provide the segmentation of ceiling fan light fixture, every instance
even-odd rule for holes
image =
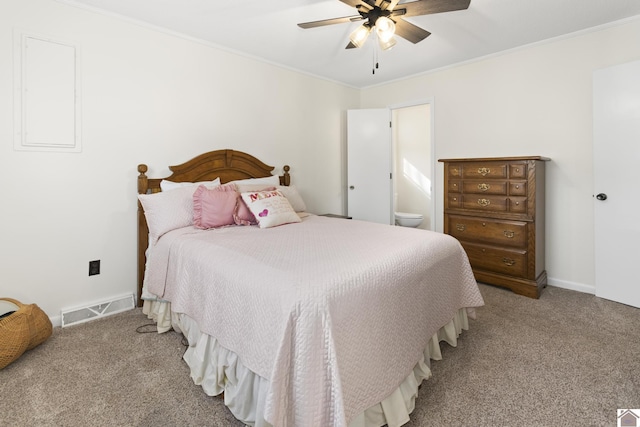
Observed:
[[[376,29],[376,33],[379,39],[384,42],[387,42],[392,39],[395,33],[395,24],[392,20],[387,17],[380,17],[376,20],[375,25]]]
[[[385,51],[391,49],[396,43],[396,39],[392,35],[392,37],[385,41],[382,38],[378,37],[378,43],[381,50]]]
[[[371,27],[370,27],[364,23],[351,33],[350,38],[352,44],[359,48],[365,43],[371,31]]]

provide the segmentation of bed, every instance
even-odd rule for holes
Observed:
[[[346,427],[399,426],[409,421],[421,383],[431,376],[430,361],[440,359],[440,341],[456,346],[458,337],[483,302],[464,250],[454,238],[440,233],[309,214],[291,181],[287,165],[282,176],[272,176],[273,167],[246,153],[232,150],[216,150],[169,169],[173,172],[166,178],[148,178],[146,165],[138,165],[138,249],[139,297],[144,313],[157,323],[159,332],[174,329],[184,334],[189,344],[184,356],[193,380],[209,395],[221,395],[236,418],[251,426],[327,426]],[[202,228],[199,215],[205,216],[200,194],[215,195],[215,203],[223,197],[213,193],[230,185],[237,190],[237,211],[244,201],[254,215],[254,223],[236,223]],[[262,213],[277,211],[285,216],[278,222],[267,222]],[[160,191],[166,181],[180,186],[176,189]],[[192,208],[193,223],[185,225],[186,212]],[[158,218],[173,225],[158,228]],[[171,204],[157,202],[162,199],[173,199]]]

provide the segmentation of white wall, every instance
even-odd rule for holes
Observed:
[[[616,26],[515,50],[497,56],[382,86],[362,90],[362,108],[376,108],[434,97],[436,158],[542,155],[553,159],[547,166],[547,193],[546,264],[550,284],[594,293],[594,241],[592,139],[592,74],[595,69],[640,59],[640,20],[635,19]],[[438,164],[436,188],[440,196],[436,200],[436,228],[442,230],[443,193],[442,164]]]
[[[248,152],[280,170],[285,163],[291,166],[292,178],[312,211],[343,213],[345,110],[358,107],[358,91],[219,50],[215,47],[122,20],[49,0],[2,0],[0,6],[0,178],[4,184],[0,230],[0,295],[39,305],[55,321],[61,309],[79,307],[136,291],[136,165],[147,162],[150,176],[168,176],[168,165],[181,163],[207,150],[230,148]],[[13,151],[12,90],[13,66],[12,33],[15,28],[73,42],[81,48],[83,152],[77,154]],[[88,261],[101,259],[101,275],[88,277]]]

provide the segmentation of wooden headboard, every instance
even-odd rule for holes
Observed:
[[[259,178],[272,176],[273,167],[266,164],[254,157],[246,153],[229,149],[207,152],[179,165],[168,167],[172,172],[171,176],[160,178],[148,178],[146,174],[148,168],[146,164],[139,164],[137,169],[139,173],[137,180],[138,184],[138,194],[156,193],[161,191],[160,183],[163,179],[175,182],[191,182],[210,181],[219,177],[222,183],[249,178]],[[141,295],[144,278],[146,259],[146,250],[148,246],[148,228],[142,205],[138,201],[138,283],[137,296],[138,306],[142,305]],[[280,178],[280,184],[286,186],[290,185],[289,165],[284,165],[283,174]]]

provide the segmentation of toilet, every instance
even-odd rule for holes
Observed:
[[[395,212],[395,220],[396,224],[401,226],[408,227],[418,227],[422,223],[424,218],[422,214],[410,213],[399,212]]]

